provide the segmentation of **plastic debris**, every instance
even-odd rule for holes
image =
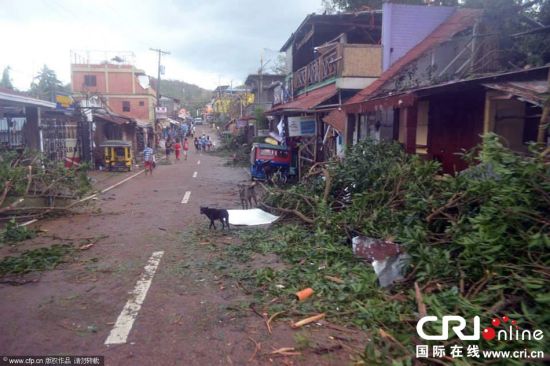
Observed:
[[[314,291],[312,288],[307,288],[305,289],[304,289],[295,293],[296,296],[299,301],[303,301],[313,295]]]
[[[395,243],[378,239],[358,236],[352,239],[352,248],[355,255],[364,259],[372,265],[381,287],[387,287],[396,282],[404,279],[403,274],[410,259],[410,256],[402,251],[401,246]]]
[[[265,225],[270,224],[276,221],[279,217],[257,208],[253,209],[243,210],[227,210],[229,215],[229,223],[232,225],[245,225],[249,226],[258,225]]]

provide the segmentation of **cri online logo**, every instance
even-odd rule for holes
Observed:
[[[438,321],[438,317],[434,316],[426,316],[420,319],[417,325],[417,333],[422,339],[429,340],[445,340],[449,339],[449,327],[451,322],[451,328],[456,335],[462,340],[479,340],[481,335],[485,340],[490,341],[496,338],[500,341],[529,340],[543,340],[543,330],[535,330],[533,331],[525,329],[521,330],[517,324],[517,320],[510,320],[508,316],[504,316],[492,319],[491,325],[480,332],[480,317],[476,315],[473,319],[473,334],[469,335],[465,335],[463,331],[466,327],[466,321],[463,317],[454,315],[447,315],[442,317],[442,330],[440,335],[428,335],[424,330],[424,324]],[[501,325],[503,329],[498,329]]]

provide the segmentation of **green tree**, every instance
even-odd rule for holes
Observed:
[[[498,40],[501,65],[505,68],[522,68],[526,66],[539,66],[550,62],[550,39],[547,32],[530,32],[541,27],[550,25],[550,0],[537,0],[533,1],[517,0],[468,0],[464,5],[469,6],[481,5],[484,10],[484,21],[491,26],[492,33],[496,35]]]
[[[372,9],[380,9],[385,1],[383,0],[322,0],[323,7],[329,12],[338,11],[354,11]],[[419,5],[425,4],[453,6],[460,4],[460,0],[438,0],[434,1],[428,0],[398,0],[392,2],[397,3]]]
[[[45,64],[42,69],[35,77],[31,85],[30,91],[31,95],[37,98],[50,101],[55,102],[55,97],[57,93],[62,92],[66,92],[65,88],[60,80],[58,80],[57,76],[54,70],[48,68]]]
[[[6,66],[3,71],[2,75],[2,79],[0,81],[0,87],[13,90],[14,88],[11,82],[10,74],[10,70],[11,70],[10,66]]]
[[[256,107],[254,111],[254,116],[257,124],[257,128],[260,129],[265,129],[269,128],[269,123],[264,113],[265,113],[264,109],[260,107]]]
[[[287,65],[286,63],[286,59],[285,55],[281,54],[279,54],[275,60],[273,66],[271,67],[269,71],[274,74],[281,75],[286,75],[288,71]]]

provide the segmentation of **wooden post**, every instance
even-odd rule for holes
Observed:
[[[493,98],[496,94],[491,91],[486,91],[485,96],[484,116],[483,131],[484,134],[494,131],[495,126],[494,115],[493,111],[494,111],[494,102]]]
[[[417,104],[406,108],[405,115],[406,113],[406,127],[405,148],[407,153],[414,154],[416,151],[416,140],[417,118]]]
[[[541,118],[539,124],[537,138],[537,144],[544,144],[544,139],[546,130],[548,126],[547,124],[549,116],[550,110],[550,96],[546,96],[546,99],[543,104],[543,108]],[[548,72],[548,82],[547,93],[550,93],[550,69]]]

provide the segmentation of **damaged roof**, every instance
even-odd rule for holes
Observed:
[[[330,24],[334,26],[338,25],[338,23],[343,23],[351,27],[361,26],[380,27],[382,15],[382,10],[366,10],[368,11],[350,12],[346,12],[334,14],[317,14],[313,13],[308,15],[291,35],[281,48],[279,52],[284,52],[294,43],[295,39],[303,30],[307,25],[315,23],[321,23]]]
[[[359,104],[367,100],[375,94],[385,83],[389,81],[408,65],[436,46],[449,40],[457,34],[473,26],[482,14],[482,10],[476,9],[457,9],[450,17],[439,26],[427,37],[394,63],[373,83],[359,92],[344,104],[344,108],[347,110],[359,109]]]
[[[548,81],[544,80],[533,80],[529,81],[516,81],[496,83],[487,83],[483,84],[485,87],[507,93],[511,97],[516,97],[521,100],[540,106],[542,106],[546,97],[548,96]]]
[[[56,108],[56,103],[30,97],[21,93],[8,89],[0,88],[0,106],[25,106],[42,107],[54,109]]]
[[[296,98],[292,101],[274,106],[270,111],[266,112],[266,114],[278,114],[276,112],[288,111],[305,112],[313,110],[317,106],[338,93],[338,91],[335,84],[332,84],[322,87],[301,95]]]

